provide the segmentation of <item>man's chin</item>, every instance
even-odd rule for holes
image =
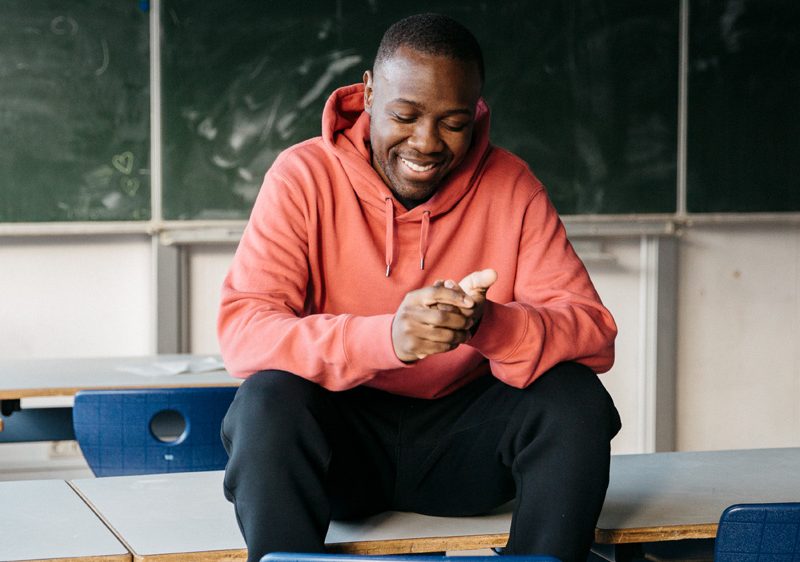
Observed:
[[[435,186],[424,189],[409,189],[408,186],[404,186],[399,190],[395,188],[390,188],[396,198],[405,208],[409,210],[427,201],[435,194],[436,190]]]
[[[437,185],[425,186],[421,188],[408,189],[407,187],[400,190],[395,190],[395,194],[400,200],[412,203],[416,206],[430,199],[437,191]]]

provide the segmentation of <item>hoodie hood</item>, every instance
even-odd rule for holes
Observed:
[[[370,115],[364,111],[364,86],[360,83],[336,89],[325,104],[322,119],[322,136],[325,146],[338,158],[346,172],[359,198],[366,204],[376,208],[385,209],[387,197],[392,201],[396,221],[423,221],[423,215],[433,218],[448,211],[471,189],[490,150],[489,139],[489,108],[482,98],[478,101],[471,148],[459,166],[446,176],[434,195],[426,202],[408,211],[398,202],[371,164],[370,133]]]

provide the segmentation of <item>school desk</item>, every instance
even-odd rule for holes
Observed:
[[[0,560],[9,561],[56,559],[60,561],[107,562],[123,562],[132,560],[130,554],[101,521],[71,488],[67,483],[61,480],[0,482],[0,505],[4,506],[0,520]]]
[[[0,435],[0,442],[57,440],[74,439],[71,420],[71,408],[75,394],[80,390],[91,389],[167,388],[209,386],[234,386],[240,384],[240,380],[231,377],[218,366],[218,357],[181,354],[165,354],[161,355],[134,357],[11,360],[0,360]],[[188,371],[175,374],[156,374],[160,371],[179,371],[182,366]]]
[[[699,452],[683,452],[612,456],[611,479],[604,506],[597,526],[596,542],[609,544],[635,543],[693,538],[713,538],[716,534],[718,519],[725,508],[734,503],[800,502],[800,448],[781,448]]]
[[[723,509],[733,503],[752,502],[800,501],[800,448],[708,452],[660,453],[641,455],[619,455],[612,458],[611,483],[596,532],[596,542],[624,546],[640,542],[714,537],[718,519]],[[136,561],[229,560],[244,558],[244,544],[237,528],[232,506],[222,496],[222,471],[74,480],[73,486],[119,536],[133,554]],[[488,516],[463,518],[442,518],[395,512],[389,512],[355,522],[333,522],[326,539],[329,549],[341,552],[364,554],[410,553],[477,549],[505,545],[512,515],[508,505]],[[620,548],[618,560],[624,557],[624,548]]]

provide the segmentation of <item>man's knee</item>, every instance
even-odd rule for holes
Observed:
[[[276,370],[267,370],[255,373],[246,379],[239,388],[236,395],[242,394],[245,400],[251,400],[272,402],[276,401],[281,402],[302,403],[309,399],[313,399],[324,389],[315,383],[286,371]]]
[[[598,438],[611,439],[619,430],[621,426],[618,412],[611,397],[595,373],[585,366],[570,362],[559,364],[544,374],[526,389],[527,398],[533,403],[535,408],[544,416],[547,423],[555,425],[563,432],[571,430],[583,432],[598,433]]]
[[[315,408],[315,404],[324,399],[325,390],[314,383],[285,371],[272,370],[258,372],[247,378],[239,388],[223,422],[223,439],[231,440],[240,429],[263,432],[272,428],[281,428],[281,431],[290,431],[295,421],[303,417],[302,412]]]

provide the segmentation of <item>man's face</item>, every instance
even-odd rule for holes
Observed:
[[[481,82],[477,65],[444,57],[425,54],[406,47],[400,47],[392,57],[364,75],[365,91],[365,109],[371,116],[370,131],[373,166],[401,203],[409,209],[431,198],[447,174],[461,163],[470,147],[477,103],[480,96]]]

